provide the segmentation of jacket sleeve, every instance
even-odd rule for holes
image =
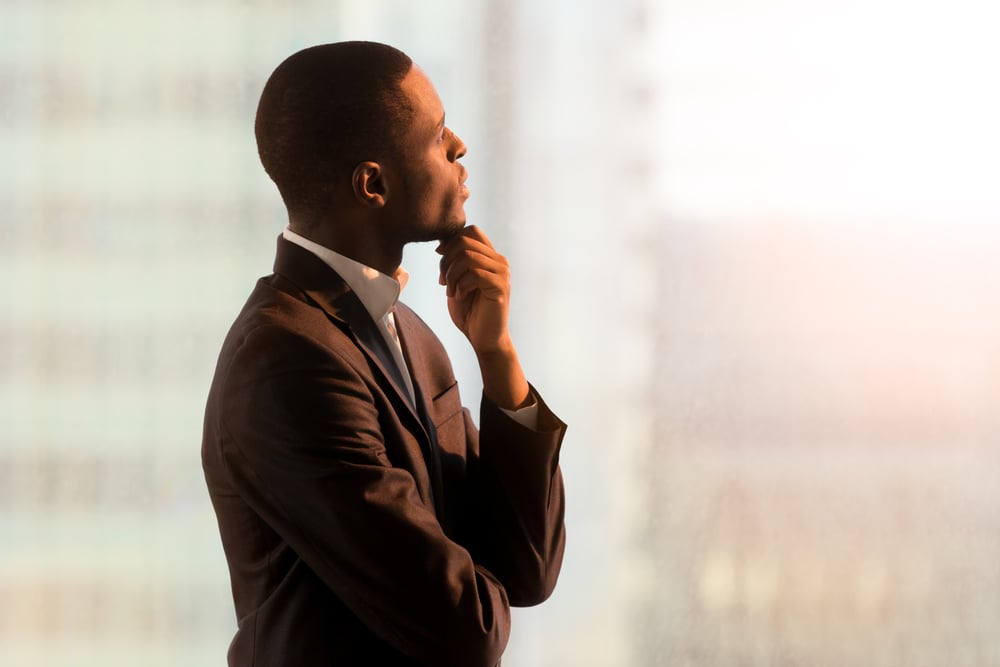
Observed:
[[[371,630],[404,653],[426,664],[496,665],[507,642],[510,622],[508,597],[503,585],[485,565],[475,563],[468,550],[445,535],[432,509],[423,505],[410,472],[390,465],[371,389],[358,372],[332,348],[272,325],[253,330],[235,354],[225,379],[222,410],[224,434],[222,452],[233,488],[296,552],[315,573]],[[518,548],[508,567],[511,572],[530,569],[530,549]],[[537,510],[513,531],[535,539],[539,519]]]
[[[539,403],[537,428],[531,429],[519,424],[483,396],[480,409],[479,457],[473,469],[475,496],[480,515],[472,521],[479,529],[474,555],[477,562],[484,564],[503,584],[512,606],[530,606],[540,603],[551,595],[560,570],[565,546],[564,510],[564,488],[558,460],[566,425],[552,413],[532,386],[532,392]]]

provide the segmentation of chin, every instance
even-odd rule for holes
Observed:
[[[466,219],[463,217],[462,219],[453,221],[442,227],[436,240],[445,240],[453,237],[459,233],[467,224]]]

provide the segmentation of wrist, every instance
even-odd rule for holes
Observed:
[[[530,396],[530,390],[513,345],[507,337],[506,342],[488,350],[476,350],[483,382],[484,395],[496,405],[509,410],[516,410],[523,406]]]
[[[517,359],[517,354],[513,342],[508,334],[505,334],[496,340],[487,344],[473,345],[473,349],[481,365],[485,362],[501,361],[505,359]]]

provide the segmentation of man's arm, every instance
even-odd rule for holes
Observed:
[[[510,289],[509,265],[505,257],[497,252],[481,229],[470,225],[439,245],[437,251],[441,254],[439,282],[447,287],[448,308],[453,321],[471,343],[480,366],[485,396],[501,408],[513,410],[525,406],[529,400],[529,388],[508,328]]]
[[[447,286],[448,308],[455,325],[467,336],[476,354],[482,375],[484,399],[481,406],[480,457],[476,471],[481,514],[477,519],[485,528],[478,557],[504,584],[512,604],[525,606],[540,603],[552,593],[561,565],[565,543],[563,482],[558,465],[559,450],[566,426],[548,409],[527,382],[508,329],[510,290],[509,264],[479,228],[470,225],[437,247],[441,257],[439,282]],[[509,411],[533,404],[539,409],[531,426],[510,417]]]
[[[488,568],[504,584],[511,606],[531,606],[542,602],[551,595],[561,568],[565,543],[563,482],[558,462],[565,425],[549,411],[540,395],[533,393],[538,403],[539,423],[537,429],[529,429],[516,422],[485,397],[481,404],[479,441],[480,453],[474,484],[481,512],[478,548],[474,553],[475,560]]]

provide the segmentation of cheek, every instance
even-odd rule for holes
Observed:
[[[446,166],[441,168],[441,172],[438,176],[439,186],[449,199],[456,199],[459,188],[458,175],[452,164]]]

